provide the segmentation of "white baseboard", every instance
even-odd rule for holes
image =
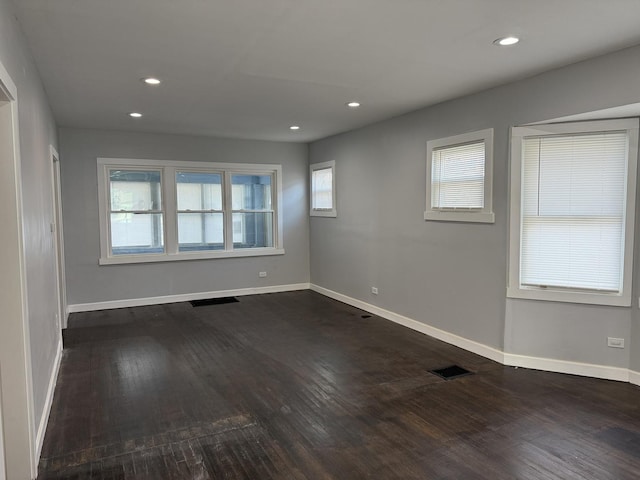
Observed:
[[[60,367],[62,356],[63,344],[61,336],[58,343],[56,355],[50,377],[44,406],[36,435],[36,454],[34,458],[36,463],[34,472],[37,470],[42,450],[44,438],[52,406],[54,393]]]
[[[636,385],[640,386],[640,372],[635,371],[633,370],[629,370],[629,382],[635,385]]]
[[[223,297],[285,292],[289,291],[306,290],[310,288],[310,283],[298,283],[300,284],[279,285],[228,290],[192,293],[162,296],[129,299],[68,305],[68,313],[83,312],[141,306],[154,305],[212,298],[218,298]]]
[[[640,372],[635,372],[624,368],[602,365],[575,362],[507,353],[497,349],[442,330],[365,302],[316,285],[311,283],[310,288],[314,291],[326,296],[376,315],[466,350],[505,365],[561,373],[627,382],[640,385]]]
[[[422,333],[471,352],[498,362],[503,364],[503,352],[494,348],[445,331],[415,320],[381,308],[354,298],[353,298],[311,283],[310,288],[314,291],[326,296],[363,310]]]
[[[505,365],[521,367],[532,369],[583,376],[612,380],[630,382],[630,371],[625,368],[560,360],[505,353]],[[638,381],[640,381],[640,374],[638,374]]]
[[[507,353],[495,348],[457,335],[368,303],[314,284],[306,283],[216,291],[110,301],[68,305],[68,313],[82,312],[129,307],[163,304],[210,298],[284,292],[310,289],[325,296],[355,307],[450,344],[505,365],[612,380],[629,382],[640,386],[640,373],[625,368],[522,355]],[[38,433],[38,443],[41,447],[40,429],[43,437],[46,424],[41,424]],[[49,392],[52,398],[54,383]],[[60,356],[58,354],[57,365],[59,366]],[[51,400],[48,395],[48,410]],[[57,377],[57,366],[55,373]]]

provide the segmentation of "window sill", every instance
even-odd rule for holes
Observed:
[[[605,293],[570,291],[537,288],[507,287],[507,298],[523,299],[545,301],[597,305],[627,307],[631,307],[631,296],[627,294]]]
[[[333,218],[337,217],[337,213],[336,210],[311,210],[310,212],[310,216],[321,217],[333,217]]]
[[[430,221],[464,222],[473,223],[495,223],[495,214],[491,212],[454,211],[442,211],[433,210],[424,212],[424,219]]]
[[[205,260],[210,259],[229,258],[248,257],[278,255],[284,255],[285,251],[283,248],[251,248],[253,249],[226,251],[190,252],[185,252],[173,254],[156,254],[134,255],[125,255],[108,257],[99,259],[99,265],[108,265],[163,262],[176,261]]]

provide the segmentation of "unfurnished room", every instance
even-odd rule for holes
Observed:
[[[640,256],[638,167],[640,103],[640,0],[0,0],[0,287],[0,480],[162,479],[211,480],[630,480],[640,478]]]

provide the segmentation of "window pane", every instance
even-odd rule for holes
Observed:
[[[549,217],[534,217],[523,220],[522,229],[522,285],[543,285],[557,287],[616,291],[620,289],[623,247],[621,240],[624,230],[623,223],[614,219],[599,218],[589,219],[568,219]]]
[[[189,210],[222,210],[222,178],[220,174],[206,173],[182,172],[177,172],[176,176],[177,180],[177,208],[182,211]]]
[[[525,140],[525,150],[526,160],[536,175],[528,193],[535,195],[528,203],[532,204],[539,215],[548,216],[563,216],[622,215],[624,206],[626,161],[626,133],[612,133],[539,138],[530,138]]]
[[[333,172],[333,168],[326,168],[322,169],[314,170],[312,174],[312,208],[317,209],[327,209],[329,210],[333,208],[333,199],[332,190],[333,186],[332,182]]]
[[[164,253],[163,225],[163,214],[120,213],[111,213],[111,243],[113,255],[152,253]]]
[[[622,288],[627,141],[626,133],[604,133],[524,138],[523,145],[521,271],[521,284],[618,291]]]
[[[432,195],[431,202],[432,208],[440,209],[453,208],[484,208],[484,202],[485,148],[484,141],[475,143],[448,147],[432,151]]]
[[[272,179],[271,175],[232,175],[232,210],[272,210],[272,200],[271,189]]]
[[[110,170],[110,189],[111,211],[134,211],[161,210],[161,173],[156,171]]]
[[[273,247],[273,214],[270,212],[260,212],[256,213],[233,213],[233,236],[234,248],[246,248]]]
[[[222,213],[178,213],[178,233],[179,251],[217,250],[224,249],[224,233],[223,224],[224,222]]]

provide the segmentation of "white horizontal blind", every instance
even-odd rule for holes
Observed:
[[[608,132],[610,133],[584,134],[524,138],[523,143],[522,213],[520,281],[522,285],[529,285],[620,292],[622,288],[626,184],[627,132]]]
[[[312,208],[320,210],[331,210],[333,207],[333,195],[332,191],[333,185],[332,181],[333,173],[333,169],[330,167],[321,169],[313,170],[312,175]]]
[[[485,142],[483,141],[464,144],[439,148],[432,151],[431,209],[480,209],[484,207]]]

